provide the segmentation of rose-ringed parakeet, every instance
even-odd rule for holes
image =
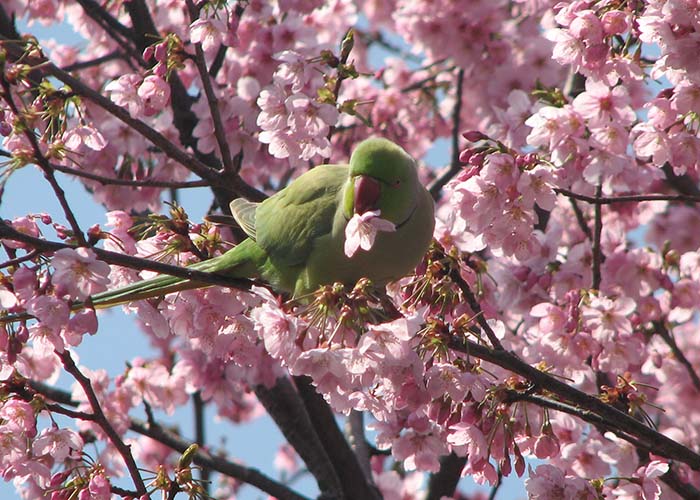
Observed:
[[[220,256],[189,266],[194,269],[239,278],[259,279],[270,284],[274,289],[299,297],[314,291],[321,285],[337,282],[352,285],[364,276],[380,286],[410,273],[420,261],[431,241],[434,227],[434,210],[432,197],[418,179],[415,162],[401,147],[385,139],[371,138],[360,143],[353,152],[349,165],[323,165],[306,172],[282,190],[259,204],[236,198],[231,204],[232,215],[247,235],[247,239]],[[162,295],[176,291],[207,286],[170,276],[161,276],[93,296],[91,300],[94,307],[103,307]],[[389,222],[393,230],[378,232],[370,249],[356,251],[349,258],[345,245],[347,224],[354,217],[371,212]]]

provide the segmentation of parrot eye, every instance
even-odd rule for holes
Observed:
[[[401,185],[401,181],[402,180],[398,179],[394,181],[393,184],[394,187],[397,187]]]

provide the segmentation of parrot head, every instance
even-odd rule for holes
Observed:
[[[346,218],[350,218],[355,213],[362,214],[368,211],[380,210],[382,218],[390,221],[398,226],[408,220],[415,209],[417,202],[417,191],[419,183],[414,159],[399,146],[388,140],[380,138],[370,138],[359,144],[354,151],[350,160],[349,183],[345,192],[344,207]]]

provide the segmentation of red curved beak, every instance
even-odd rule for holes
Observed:
[[[361,215],[368,211],[377,210],[379,198],[381,191],[381,185],[376,179],[364,175],[355,176],[354,187],[354,212]]]

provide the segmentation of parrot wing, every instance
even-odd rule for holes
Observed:
[[[257,244],[268,254],[273,265],[293,267],[304,265],[313,249],[315,241],[321,236],[331,233],[335,215],[340,203],[340,192],[348,176],[348,167],[344,165],[323,165],[306,172],[284,189],[261,203],[257,208],[255,214],[255,232]]]
[[[229,206],[232,215],[236,222],[249,237],[256,240],[256,211],[260,204],[260,203],[251,202],[243,198],[237,198],[232,201]]]

